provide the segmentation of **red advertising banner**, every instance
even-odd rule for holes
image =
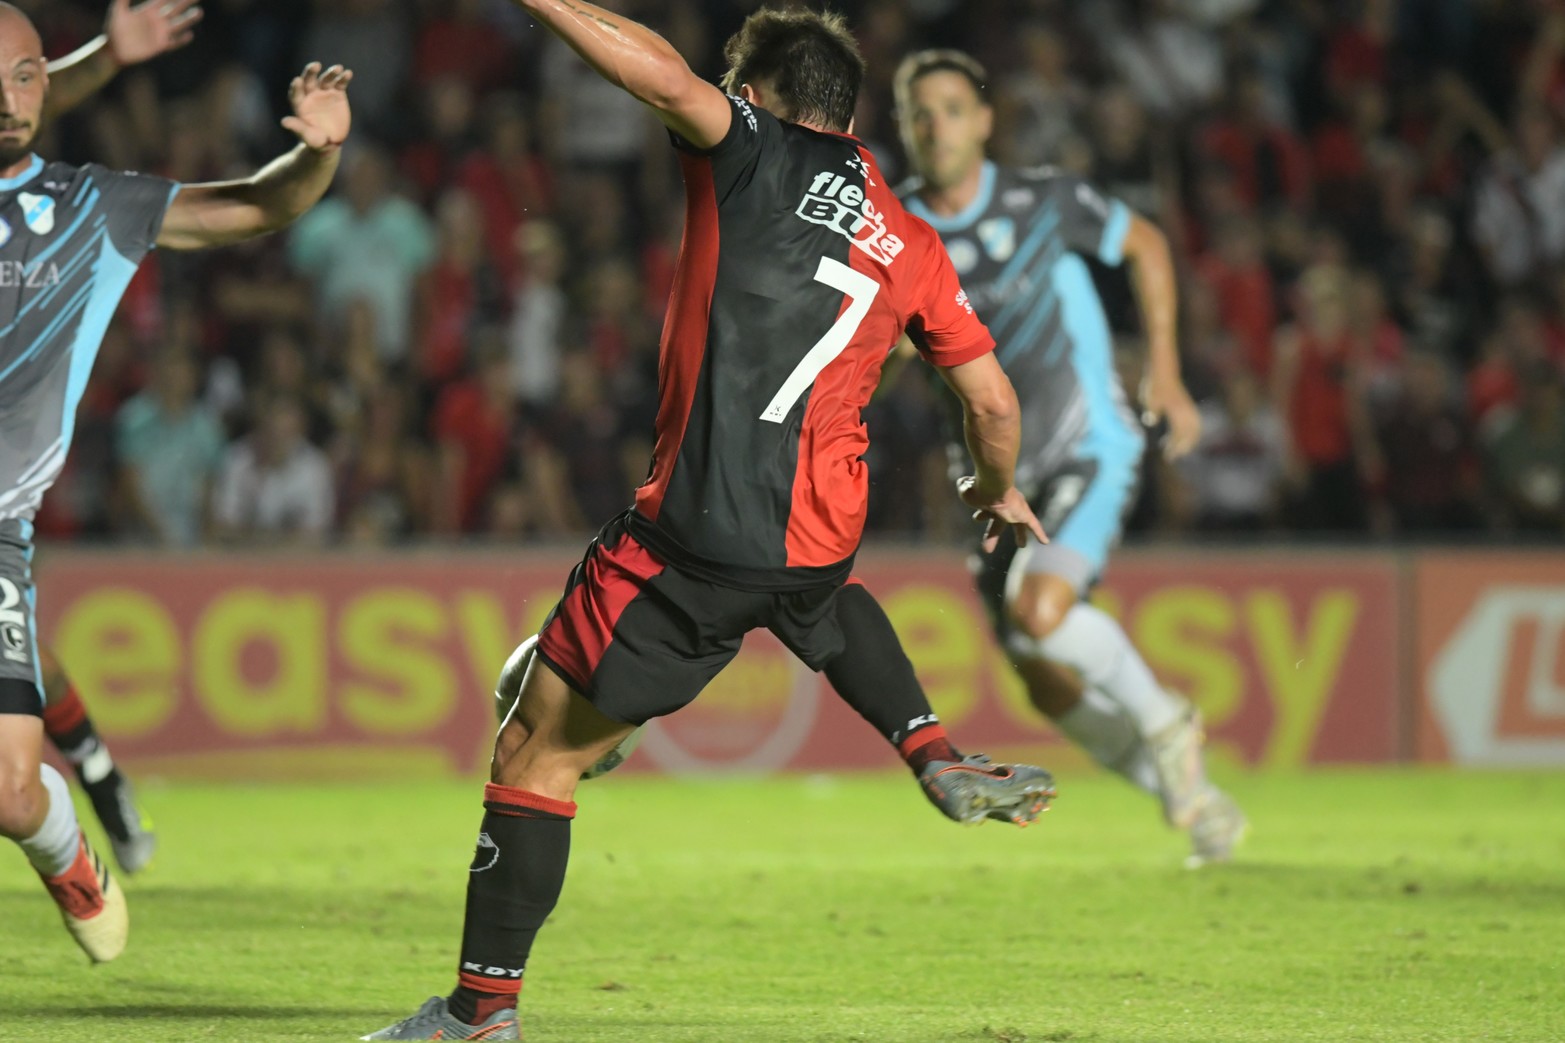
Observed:
[[[1421,555],[1416,568],[1417,638],[1417,752],[1420,760],[1453,762],[1465,765],[1559,765],[1565,762],[1565,558],[1557,554],[1479,554]]]
[[[507,653],[553,606],[572,560],[564,554],[475,555],[425,552],[394,556],[333,555],[148,557],[52,552],[40,565],[40,611],[44,633],[73,677],[119,757],[145,771],[199,777],[301,777],[475,773],[486,765],[493,731],[489,691]],[[1261,768],[1398,758],[1399,612],[1395,567],[1388,559],[1350,556],[1124,555],[1097,600],[1125,625],[1161,678],[1202,705],[1218,755]],[[853,769],[896,764],[882,740],[768,634],[755,634],[735,661],[691,707],[652,726],[627,768],[686,772]],[[994,644],[958,553],[868,551],[857,573],[886,606],[943,720],[964,746],[1010,757],[1035,754],[1052,764],[1071,757],[1034,710]]]

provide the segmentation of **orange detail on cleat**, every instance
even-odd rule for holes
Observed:
[[[102,913],[104,906],[104,887],[107,873],[83,838],[79,836],[77,854],[70,867],[56,877],[44,877],[43,881],[51,896],[62,911],[79,921],[90,920]]]

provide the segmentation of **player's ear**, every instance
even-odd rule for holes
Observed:
[[[980,138],[983,143],[987,143],[992,135],[994,110],[988,103],[981,103],[979,107],[979,128]]]
[[[765,108],[761,101],[759,93],[750,83],[744,83],[740,85],[739,96],[745,101],[751,105],[758,108]]]

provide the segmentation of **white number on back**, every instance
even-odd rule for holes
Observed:
[[[763,421],[781,423],[794,405],[827,366],[847,348],[867,314],[881,286],[876,280],[834,259],[822,257],[814,279],[842,292],[849,297],[849,304],[825,335],[814,345],[784,382],[760,417]]]

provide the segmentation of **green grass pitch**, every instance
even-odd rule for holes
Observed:
[[[967,830],[939,819],[905,775],[698,782],[622,777],[584,785],[566,895],[535,950],[522,1005],[525,1032],[536,1043],[680,1041],[684,1043],[983,1043],[1219,1043],[1223,1041],[1562,1041],[1565,1030],[1565,776],[1381,771],[1232,779],[1257,828],[1235,865],[1189,873],[1181,868],[1182,841],[1160,827],[1149,801],[1106,776],[1067,779],[1057,808],[1025,832],[995,822]],[[132,947],[114,965],[87,967],[15,848],[0,846],[0,1041],[343,1041],[383,1026],[452,984],[466,870],[480,812],[478,784],[149,788],[145,794],[164,841],[158,864],[130,884]]]

